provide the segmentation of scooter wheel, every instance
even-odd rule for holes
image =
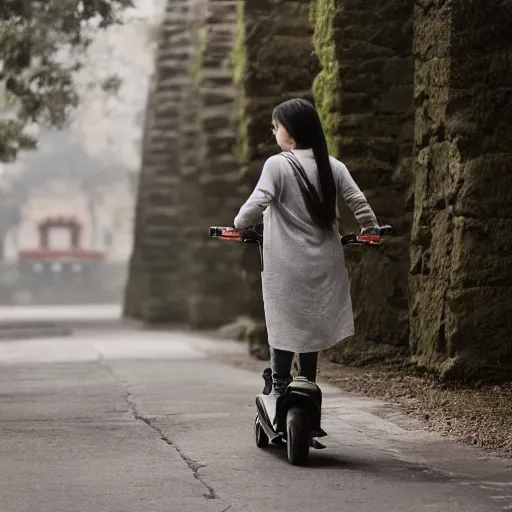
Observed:
[[[293,465],[303,465],[307,462],[309,455],[310,440],[309,437],[309,421],[305,411],[299,408],[292,408],[288,411],[286,420],[287,432],[287,454],[289,462]]]
[[[256,415],[254,429],[256,446],[260,448],[263,448],[269,445],[269,439],[262,427],[259,419]]]

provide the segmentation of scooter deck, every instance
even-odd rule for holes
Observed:
[[[273,442],[278,439],[282,439],[283,437],[282,433],[279,433],[274,430],[272,426],[275,415],[275,402],[276,402],[275,398],[268,395],[264,395],[262,394],[257,396],[255,401],[258,414],[260,419],[260,423],[267,436],[271,442]],[[270,411],[274,411],[274,413],[270,412],[270,416],[273,416],[271,420],[267,411],[267,406],[269,406]]]

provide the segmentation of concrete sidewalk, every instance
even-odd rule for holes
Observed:
[[[512,462],[495,459],[475,448],[454,444],[422,430],[420,425],[382,402],[356,397],[324,384],[324,427],[329,435],[325,440],[327,450],[312,451],[310,467],[291,467],[282,448],[256,449],[253,438],[254,398],[264,384],[259,374],[216,363],[208,355],[224,351],[245,351],[245,347],[229,342],[218,342],[189,333],[143,332],[128,329],[103,333],[77,334],[71,337],[0,343],[0,436],[0,512],[219,512],[223,511],[414,512],[483,512],[512,509]]]
[[[58,305],[52,306],[0,307],[0,341],[7,341],[57,336],[68,336],[72,334],[74,329],[83,329],[93,326],[97,328],[118,327],[122,322],[121,313],[121,307],[117,305]]]

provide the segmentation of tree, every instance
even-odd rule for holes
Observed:
[[[35,123],[49,127],[62,128],[69,118],[69,114],[78,102],[78,95],[73,80],[73,73],[79,70],[82,64],[81,60],[96,31],[120,22],[120,14],[124,9],[133,5],[132,0],[2,0],[0,4],[0,161],[9,162],[15,160],[19,149],[34,148],[37,141],[25,131],[28,125]],[[106,89],[113,84],[109,79],[105,84]]]

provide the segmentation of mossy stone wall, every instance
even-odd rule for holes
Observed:
[[[258,254],[254,247],[209,240],[207,230],[210,225],[229,225],[255,186],[266,158],[280,151],[271,132],[271,111],[280,101],[296,96],[314,99],[321,116],[332,154],[344,162],[372,205],[381,224],[391,223],[396,236],[382,248],[346,250],[356,322],[357,336],[327,353],[332,360],[357,363],[396,356],[407,357],[447,378],[510,375],[512,364],[512,303],[510,271],[512,248],[511,150],[512,16],[506,2],[495,0],[489,2],[386,0],[168,0],[148,103],[135,226],[135,241],[125,302],[125,315],[149,323],[185,322],[199,329],[231,324],[231,334],[250,340],[251,350],[263,357],[267,354]],[[344,208],[341,221],[343,231],[357,230],[352,214]]]
[[[512,46],[511,15],[504,2],[493,1],[482,3],[454,0],[428,5],[417,4],[415,11],[415,52],[416,64],[415,87],[416,115],[415,210],[411,250],[411,347],[417,362],[447,378],[501,378],[512,373],[512,285],[510,269],[512,262],[512,150],[510,144],[512,129],[510,121],[512,114]]]
[[[190,325],[195,328],[216,328],[230,323],[246,310],[247,301],[241,281],[242,245],[212,240],[207,236],[209,226],[231,226],[243,198],[239,183],[240,170],[236,155],[236,132],[237,128],[236,89],[233,77],[232,56],[236,34],[236,0],[208,0],[205,22],[202,30],[203,52],[199,75],[198,92],[199,107],[197,114],[200,136],[194,147],[198,161],[197,172],[193,177],[198,193],[198,200],[193,204],[197,214],[195,230],[189,239],[189,252],[186,266],[189,271],[189,277],[192,287],[187,298]]]
[[[392,356],[406,351],[408,343],[408,247],[413,204],[412,190],[413,124],[413,83],[412,32],[413,0],[385,0],[377,3],[369,0],[313,0],[311,8],[311,16],[315,29],[315,49],[322,67],[314,83],[315,101],[323,122],[331,154],[344,162],[369,201],[381,224],[392,224],[396,236],[384,247],[373,250],[346,249],[346,258],[349,269],[356,325],[356,336],[330,351],[329,358],[346,362],[363,362],[373,358]],[[342,206],[341,230],[347,232],[359,229],[350,211]]]
[[[277,145],[271,130],[271,117],[274,106],[291,97],[301,97],[312,99],[312,82],[319,70],[318,61],[314,53],[309,1],[302,0],[238,0],[237,40],[233,54],[235,77],[238,88],[237,102],[238,116],[238,145],[237,154],[240,164],[240,191],[244,202],[258,181],[265,159],[281,151]],[[258,343],[266,343],[260,273],[259,256],[255,247],[249,246],[244,250],[243,269],[244,279],[242,285],[247,299],[246,322],[253,327],[249,339],[256,346],[251,350],[255,353],[259,352]],[[265,357],[264,349],[260,354]]]
[[[187,0],[175,0],[168,3],[161,28],[151,92],[149,98],[142,154],[142,166],[139,184],[134,231],[134,248],[129,268],[130,276],[125,295],[124,315],[128,317],[150,323],[185,322],[188,317],[185,299],[186,289],[183,285],[184,279],[182,264],[184,252],[182,224],[187,203],[182,200],[184,191],[181,176],[183,134],[181,130],[182,110],[186,100],[187,87],[192,83],[189,67],[194,53],[192,22],[190,9],[193,4]]]

